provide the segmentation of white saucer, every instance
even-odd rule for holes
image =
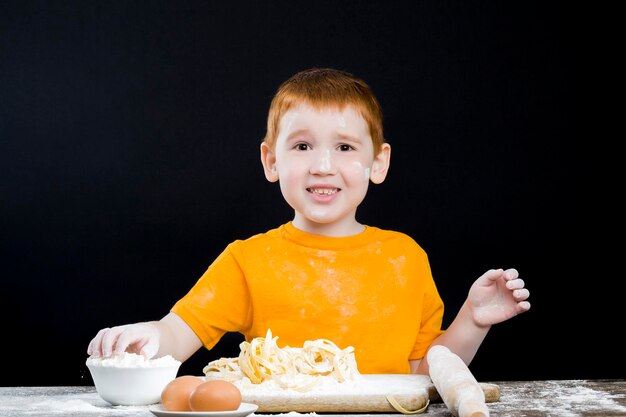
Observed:
[[[158,417],[244,417],[254,412],[258,409],[258,405],[247,403],[241,403],[239,408],[237,410],[229,411],[223,411],[207,412],[201,411],[197,412],[191,411],[187,412],[183,411],[169,411],[164,409],[161,404],[156,405],[149,407],[149,411]]]

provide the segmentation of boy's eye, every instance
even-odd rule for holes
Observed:
[[[307,144],[303,143],[300,143],[295,146],[295,147],[298,151],[299,150],[305,151],[309,149],[309,146]]]
[[[339,150],[342,151],[349,151],[355,149],[351,146],[346,144],[343,144],[339,146]]]

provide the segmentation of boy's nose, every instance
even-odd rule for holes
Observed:
[[[330,150],[324,149],[317,153],[315,159],[312,164],[311,169],[311,173],[324,174],[333,174],[335,171],[335,167],[333,159],[332,159]]]

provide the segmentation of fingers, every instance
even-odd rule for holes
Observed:
[[[482,276],[478,278],[477,282],[484,286],[490,285],[494,282],[501,278],[504,272],[502,269],[491,269],[487,271],[482,275]]]
[[[134,353],[139,353],[149,359],[156,355],[159,347],[158,338],[153,326],[149,324],[139,323],[137,324],[124,326],[123,332],[118,335],[113,354],[121,354],[127,351],[131,351]]]
[[[113,339],[107,341],[107,346],[113,346],[112,355],[118,355],[123,354],[126,350],[132,343],[136,342],[136,336],[131,328],[124,326],[124,330],[114,335],[113,332],[109,332],[107,336],[111,335],[109,336]]]
[[[124,345],[120,342],[120,334],[123,333],[127,326],[118,326],[108,329],[103,335],[101,346],[101,352],[103,357],[108,357],[114,354],[120,354],[124,352],[128,344]]]
[[[531,306],[530,302],[526,301],[521,301],[523,302],[519,302],[517,306],[519,314],[525,312],[529,310]]]
[[[513,298],[518,302],[524,301],[528,299],[530,294],[528,290],[525,287],[525,283],[523,279],[519,278],[519,273],[514,267],[506,270],[500,269],[490,269],[478,279],[482,281],[482,285],[490,285],[499,281],[504,284],[505,288],[511,291]],[[521,308],[525,311],[530,308],[530,303],[524,303]]]
[[[159,343],[152,339],[150,339],[141,349],[140,354],[149,359],[153,357],[157,354],[159,347]]]
[[[88,347],[87,353],[94,357],[108,357],[112,355],[119,355],[125,352],[138,353],[149,359],[153,357],[158,353],[159,347],[159,331],[154,325],[147,323],[132,324],[101,329],[90,343]]]
[[[518,278],[519,274],[515,269],[505,271],[505,279],[507,280],[505,284],[506,288],[512,291],[513,297],[517,300],[526,300],[529,296],[529,291],[525,288],[525,284],[524,279]]]
[[[528,299],[530,294],[528,289],[525,288],[525,283],[523,279],[519,278],[519,274],[517,270],[513,269],[509,269],[504,272],[504,277],[506,281],[505,285],[507,289],[511,290],[512,295],[515,300],[519,302],[524,301]],[[530,304],[527,302],[520,307],[525,311],[530,308]]]
[[[504,271],[503,272],[505,280],[509,281],[517,279],[519,277],[519,273],[516,269],[512,268],[511,268]]]
[[[124,334],[127,326],[117,326],[117,327],[101,329],[89,344],[87,351],[88,354],[93,357],[108,357],[114,354],[119,354],[124,352],[130,343],[127,338],[120,337]]]
[[[519,301],[523,301],[528,299],[529,297],[529,290],[524,288],[520,289],[519,289],[512,291],[512,294],[515,300],[519,302]]]
[[[506,283],[506,287],[509,289],[518,289],[524,287],[524,281],[519,278],[519,274],[517,270],[512,268],[505,270],[501,269],[491,269],[484,273],[479,279],[487,280],[489,283],[494,282],[500,279],[504,279]]]
[[[512,268],[504,271],[504,277],[506,281],[505,285],[507,289],[511,290],[511,293],[514,299],[517,303],[516,309],[518,314],[525,312],[529,310],[531,305],[527,300],[530,295],[529,289],[525,288],[525,283],[523,279],[519,278],[519,274],[517,270]]]
[[[100,330],[97,334],[90,342],[88,346],[87,353],[91,356],[95,357],[99,357],[103,356],[101,347],[103,338],[105,333],[109,330],[109,328],[105,328]]]
[[[525,283],[522,279],[518,278],[506,282],[506,288],[507,288],[511,290],[515,290],[519,289],[524,288]]]

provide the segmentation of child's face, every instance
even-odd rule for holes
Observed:
[[[313,230],[320,225],[338,225],[348,229],[356,223],[355,217],[357,208],[366,195],[373,168],[377,166],[372,142],[366,121],[350,105],[341,110],[330,108],[317,110],[307,105],[302,105],[286,112],[281,119],[279,132],[274,150],[265,149],[264,163],[267,178],[271,181],[279,180],[282,193],[287,202],[295,211],[294,224],[304,230]],[[385,145],[386,153],[388,157],[388,145]]]

